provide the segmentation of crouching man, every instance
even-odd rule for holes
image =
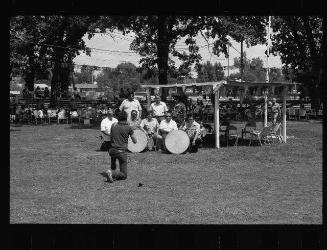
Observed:
[[[201,131],[200,124],[195,121],[193,115],[189,115],[187,121],[183,127],[180,129],[187,133],[190,139],[190,145],[188,149],[190,153],[193,153],[198,152],[198,148],[202,141],[201,136]]]
[[[111,158],[111,169],[107,170],[108,178],[108,182],[112,182],[115,180],[123,180],[127,178],[127,151],[128,139],[130,135],[134,144],[138,142],[134,134],[132,127],[128,125],[127,120],[127,115],[125,111],[121,111],[118,116],[118,123],[114,123],[111,127],[111,140],[112,146],[109,150],[109,154]],[[119,172],[116,168],[116,158],[119,162]]]

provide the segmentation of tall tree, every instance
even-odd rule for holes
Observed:
[[[17,16],[11,18],[10,23],[10,67],[12,76],[18,75],[22,75],[26,83],[26,87],[31,91],[35,90],[34,89],[34,80],[36,75],[39,71],[44,70],[46,58],[43,57],[46,50],[46,48],[41,47],[40,44],[46,40],[46,34],[49,27],[45,17],[41,16],[37,17],[33,16]]]
[[[227,45],[230,44],[228,36],[233,38],[238,41],[244,41],[251,45],[264,42],[265,28],[265,19],[261,17],[237,17],[225,16],[221,17],[191,16],[174,16],[161,15],[157,16],[141,16],[119,17],[102,17],[94,28],[100,28],[103,33],[107,29],[112,31],[116,29],[120,30],[124,33],[134,32],[136,36],[131,45],[131,49],[138,53],[143,57],[140,61],[142,67],[147,69],[151,73],[158,69],[159,84],[167,84],[168,74],[189,76],[191,66],[195,63],[199,63],[201,59],[199,52],[199,47],[196,43],[196,36],[204,31],[203,37],[214,39],[213,53],[217,55],[221,53],[227,54]],[[176,42],[185,38],[185,43],[188,47],[188,51],[181,51],[175,48]],[[180,59],[183,62],[177,70],[173,57]]]
[[[220,63],[211,64],[208,60],[205,64],[199,64],[196,66],[197,78],[197,82],[212,82],[219,81],[224,79],[224,72],[222,67]]]
[[[292,72],[293,76],[293,80],[303,83],[309,90],[313,106],[317,107],[320,101],[321,95],[323,64],[324,42],[323,26],[325,22],[325,18],[318,16],[280,16],[272,18],[272,27],[275,32],[272,37],[272,50],[274,54],[278,52],[284,65],[285,71]]]
[[[75,56],[79,54],[80,49],[89,53],[82,38],[87,32],[90,24],[97,19],[96,17],[78,16],[18,16],[11,19],[10,33],[11,37],[10,43],[11,49],[10,64],[13,72],[21,71],[19,72],[25,76],[26,85],[30,90],[34,90],[34,82],[35,76],[38,71],[44,71],[51,67],[51,90],[51,102],[54,106],[57,98],[60,92],[66,91],[72,78],[73,68],[72,61]]]

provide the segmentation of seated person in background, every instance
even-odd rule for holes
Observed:
[[[45,98],[49,98],[50,96],[50,92],[47,86],[46,88],[45,86],[44,93],[43,97]]]
[[[182,130],[186,132],[188,135],[190,139],[190,143],[189,150],[190,153],[197,152],[198,150],[198,148],[201,142],[201,131],[200,124],[195,121],[193,115],[189,115],[187,121],[183,127],[182,126]]]
[[[278,116],[279,116],[281,112],[280,107],[280,105],[276,102],[276,98],[272,98],[272,102],[271,109],[272,117],[271,117],[272,119],[272,123],[275,124],[276,124]]]
[[[183,102],[183,97],[177,97],[177,103],[174,107],[172,113],[173,111],[173,117],[180,126],[183,122],[186,116],[186,106]]]
[[[138,112],[136,110],[132,110],[131,112],[131,116],[129,120],[128,121],[128,125],[132,127],[133,130],[140,128],[141,121],[139,117],[138,116]]]
[[[159,129],[159,133],[157,137],[159,142],[164,150],[166,150],[165,143],[164,145],[165,138],[170,131],[174,130],[178,130],[178,128],[176,123],[173,119],[172,121],[172,116],[170,112],[167,112],[166,114],[166,118],[160,122]]]
[[[58,118],[61,119],[65,119],[65,115],[66,113],[64,108],[62,106],[59,110],[58,114]]]
[[[143,119],[141,122],[140,126],[142,130],[146,133],[148,140],[148,149],[151,150],[152,150],[153,146],[153,144],[156,145],[156,142],[158,134],[159,124],[157,120],[158,119],[153,118],[153,114],[151,110],[148,110],[147,113],[147,118]]]

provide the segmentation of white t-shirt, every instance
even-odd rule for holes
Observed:
[[[159,104],[155,103],[155,102],[151,104],[150,108],[153,112],[153,116],[162,116],[166,114],[164,113],[168,111],[167,105],[163,102],[161,100]]]
[[[158,127],[159,127],[159,124],[157,120],[158,119],[152,118],[151,122],[150,120],[149,122],[147,118],[142,120],[140,126],[145,130],[146,130],[147,133],[154,133],[156,132]],[[146,129],[145,127],[146,125]]]
[[[129,120],[131,115],[131,111],[133,110],[137,110],[138,112],[138,118],[141,110],[142,111],[141,105],[140,104],[138,100],[134,99],[133,101],[129,101],[128,99],[125,99],[121,104],[119,108],[120,111],[125,111],[127,114],[128,115],[127,120]]]
[[[178,130],[176,122],[172,120],[169,121],[171,122],[167,122],[165,118],[164,120],[162,120],[159,126],[159,129],[162,129],[168,132],[172,131],[173,130]]]
[[[103,131],[109,134],[110,134],[112,124],[118,122],[118,120],[116,118],[112,117],[112,120],[108,120],[110,119],[107,117],[103,119],[100,126],[102,132]],[[108,136],[102,133],[102,135],[104,139],[104,141],[111,141],[111,140],[110,136]]]

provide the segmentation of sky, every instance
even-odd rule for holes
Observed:
[[[109,67],[114,68],[119,64],[123,62],[130,62],[139,67],[140,56],[129,49],[131,41],[133,40],[133,35],[129,34],[124,36],[119,31],[114,31],[111,35],[107,34],[96,33],[89,41],[86,34],[83,39],[85,42],[86,46],[91,48],[91,56],[87,56],[86,54],[82,53],[74,59],[74,63],[78,65],[92,65],[102,67]],[[202,57],[202,63],[209,61],[212,63],[219,62],[223,66],[228,66],[228,59],[223,54],[218,57],[210,52],[207,46],[205,39],[198,35],[197,39],[197,43],[200,47],[200,53]],[[243,49],[246,53],[248,59],[259,57],[263,60],[265,68],[267,62],[267,58],[265,54],[266,46],[264,45],[259,45],[247,48],[244,43]],[[241,44],[231,40],[232,46],[230,49],[230,59],[229,64],[232,65],[235,57],[240,57]],[[269,60],[269,66],[274,67],[281,68],[282,64],[279,56],[270,55]],[[182,40],[177,43],[176,48],[181,49],[187,48],[186,47]],[[180,62],[177,59],[176,66],[180,66]],[[209,44],[213,42],[210,40]]]

